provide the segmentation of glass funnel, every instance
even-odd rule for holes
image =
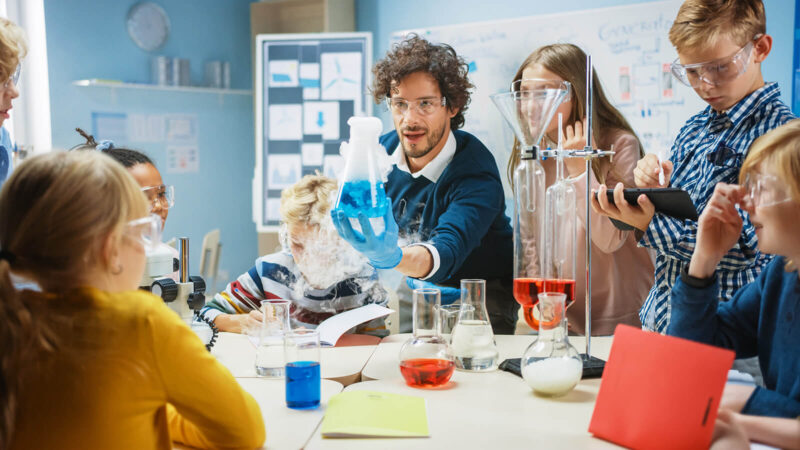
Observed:
[[[565,314],[565,293],[539,293],[537,308],[542,319],[540,325],[537,338],[526,350],[521,360],[521,371],[524,379],[537,394],[548,396],[558,396],[566,394],[574,388],[582,377],[583,363],[578,352],[569,342],[567,334],[567,324]]]
[[[485,303],[485,280],[477,279],[466,279],[461,281],[461,306],[458,319],[452,333],[451,342],[456,368],[468,371],[489,371],[497,368],[499,356]]]
[[[512,182],[514,194],[513,240],[514,256],[513,276],[514,280],[514,297],[522,306],[526,322],[535,330],[539,326],[535,320],[534,307],[537,301],[537,294],[544,291],[545,270],[544,266],[545,218],[545,173],[538,159],[538,145],[560,104],[569,98],[570,83],[551,80],[524,79],[513,83],[510,92],[495,94],[491,98],[513,131],[519,144],[520,160],[514,169]]]
[[[409,386],[421,388],[430,388],[442,386],[448,382],[454,371],[453,355],[447,341],[441,336],[441,316],[439,310],[441,303],[441,295],[438,289],[425,288],[413,290],[413,336],[402,345],[400,352],[400,372]]]
[[[381,234],[385,228],[383,220],[384,215],[390,207],[385,192],[383,173],[380,162],[386,158],[385,148],[379,144],[379,137],[382,131],[382,122],[376,117],[350,117],[347,122],[350,127],[350,141],[341,143],[341,151],[345,158],[345,164],[339,184],[339,190],[333,211],[342,211],[349,220],[354,230],[361,231],[358,215],[362,213],[368,218],[375,234]]]

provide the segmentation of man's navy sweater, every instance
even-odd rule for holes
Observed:
[[[717,302],[719,288],[716,281],[706,288],[691,287],[681,276],[672,289],[672,318],[669,325],[668,334],[734,350],[738,358],[758,356],[766,389],[757,387],[741,412],[748,414],[783,417],[800,417],[800,280],[796,271],[785,272],[785,257],[775,257],[756,280],[742,287],[730,301]]]
[[[390,173],[386,185],[387,196],[391,197],[394,216],[403,235],[415,237],[414,242],[430,242],[439,253],[440,263],[439,269],[426,280],[435,283],[456,286],[460,279],[473,278],[491,279],[511,277],[513,252],[512,241],[512,231],[509,220],[505,213],[505,198],[498,169],[492,154],[477,138],[466,132],[457,130],[453,132],[456,141],[456,151],[452,160],[435,183],[422,176],[416,178],[394,166]],[[380,142],[390,155],[398,148],[399,139],[396,130],[381,136]]]

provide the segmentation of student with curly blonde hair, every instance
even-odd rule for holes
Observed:
[[[257,308],[262,300],[282,298],[292,301],[290,316],[293,326],[311,328],[335,314],[371,303],[385,305],[388,301],[387,295],[377,280],[377,273],[337,235],[330,221],[331,197],[338,187],[335,180],[317,174],[304,176],[300,181],[282,192],[280,210],[282,221],[282,251],[260,257],[252,268],[227,285],[226,289],[215,296],[202,311],[221,331],[242,332],[262,321],[262,314]],[[382,318],[357,327],[356,332],[379,332],[386,329]]]

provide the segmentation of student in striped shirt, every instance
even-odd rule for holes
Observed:
[[[756,138],[792,119],[792,111],[779,99],[780,91],[776,83],[765,83],[761,71],[761,65],[772,48],[772,37],[766,34],[766,20],[762,0],[687,0],[680,8],[669,34],[670,40],[680,56],[672,65],[672,72],[681,82],[692,87],[709,106],[688,120],[680,131],[667,160],[663,162],[651,154],[640,160],[634,172],[636,185],[641,188],[672,187],[688,191],[698,211],[702,212],[711,198],[715,185],[720,182],[735,184],[745,155]],[[638,228],[641,238],[638,244],[656,250],[655,282],[640,312],[643,328],[663,333],[667,330],[671,315],[670,293],[682,267],[689,262],[695,247],[697,232],[697,221],[675,219],[655,212],[652,203],[643,195],[638,198],[639,207],[628,204],[622,196],[622,184],[615,187],[614,205],[608,202],[605,196],[593,197],[592,204],[597,211]],[[754,280],[771,257],[758,251],[754,228],[747,215],[740,210],[744,223],[738,242],[721,260],[716,272],[720,287],[718,300],[728,300],[741,287]],[[599,193],[607,188],[601,185]]]
[[[378,281],[377,273],[364,258],[338,236],[330,220],[331,196],[336,192],[337,184],[335,180],[317,174],[304,176],[299,182],[282,192],[280,210],[283,226],[281,234],[283,251],[259,257],[252,268],[227,285],[226,289],[215,296],[202,311],[221,331],[242,332],[262,321],[262,314],[257,308],[262,300],[278,298],[292,300],[290,316],[293,327],[315,328],[322,321],[338,313],[372,303],[384,305],[388,302],[387,294]],[[356,332],[381,334],[385,327],[383,319],[377,319],[358,326]]]

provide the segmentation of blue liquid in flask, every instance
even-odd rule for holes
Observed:
[[[342,210],[347,217],[352,218],[357,218],[359,213],[363,213],[366,217],[371,218],[383,217],[389,206],[386,196],[383,182],[378,182],[373,186],[368,180],[356,180],[354,181],[346,181],[342,188],[337,209]]]
[[[285,394],[287,406],[293,409],[312,409],[318,407],[320,402],[321,379],[320,376],[320,366],[319,362],[311,361],[295,361],[297,362],[287,363],[285,369],[286,389]]]

